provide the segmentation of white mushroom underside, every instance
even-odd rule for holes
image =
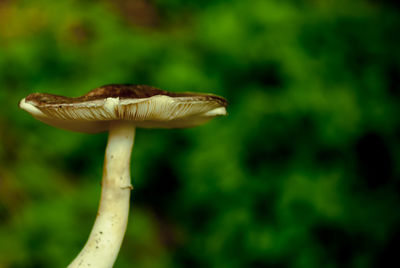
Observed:
[[[132,121],[136,126],[141,127],[174,128],[195,126],[204,123],[217,116],[226,115],[226,109],[215,101],[208,101],[185,98],[173,98],[163,95],[158,95],[149,98],[133,99],[129,99],[109,98],[102,100],[74,103],[36,105],[32,102],[27,102],[24,98],[20,103],[20,107],[28,112],[36,118],[50,125],[74,131],[87,132],[97,132],[107,130],[110,122],[118,120]]]

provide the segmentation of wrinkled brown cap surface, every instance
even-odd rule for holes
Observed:
[[[74,98],[42,93],[34,93],[29,95],[20,102],[19,106],[36,118],[50,125],[74,131],[93,133],[107,130],[110,122],[119,120],[130,121],[138,127],[157,128],[180,128],[196,126],[206,122],[217,116],[226,115],[227,102],[224,98],[211,94],[189,93],[174,93],[143,85],[107,85],[93,90],[80,97]]]

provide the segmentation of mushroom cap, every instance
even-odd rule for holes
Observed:
[[[109,130],[110,122],[119,121],[125,121],[132,122],[136,127],[151,128],[183,128],[196,126],[204,123],[217,116],[226,115],[227,101],[222,97],[210,94],[190,93],[173,93],[145,85],[122,85],[115,84],[99,87],[80,97],[73,98],[43,93],[33,93],[20,101],[19,106],[37,119],[52,126],[78,132],[95,133]]]

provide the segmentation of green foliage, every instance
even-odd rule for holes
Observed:
[[[388,262],[398,261],[394,248],[400,241],[399,223],[400,163],[399,125],[400,67],[399,7],[389,1],[268,1],[264,0],[200,1],[125,1],[21,0],[0,2],[0,267],[64,267],[78,252],[85,242],[95,217],[100,191],[100,182],[106,134],[87,135],[55,129],[38,122],[17,107],[18,101],[30,93],[38,91],[77,97],[91,89],[109,83],[127,83],[148,84],[168,90],[210,92],[224,96],[229,100],[228,117],[217,119],[202,127],[182,130],[138,130],[132,158],[132,208],[127,232],[116,267],[383,267]]]

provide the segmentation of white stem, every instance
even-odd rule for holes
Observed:
[[[122,122],[117,123],[112,123],[110,127],[108,142],[106,150],[103,174],[101,199],[96,219],[88,240],[79,254],[68,267],[82,267],[107,268],[112,267],[117,257],[125,232],[128,220],[130,192],[132,188],[130,181],[130,159],[135,133],[135,126]]]

